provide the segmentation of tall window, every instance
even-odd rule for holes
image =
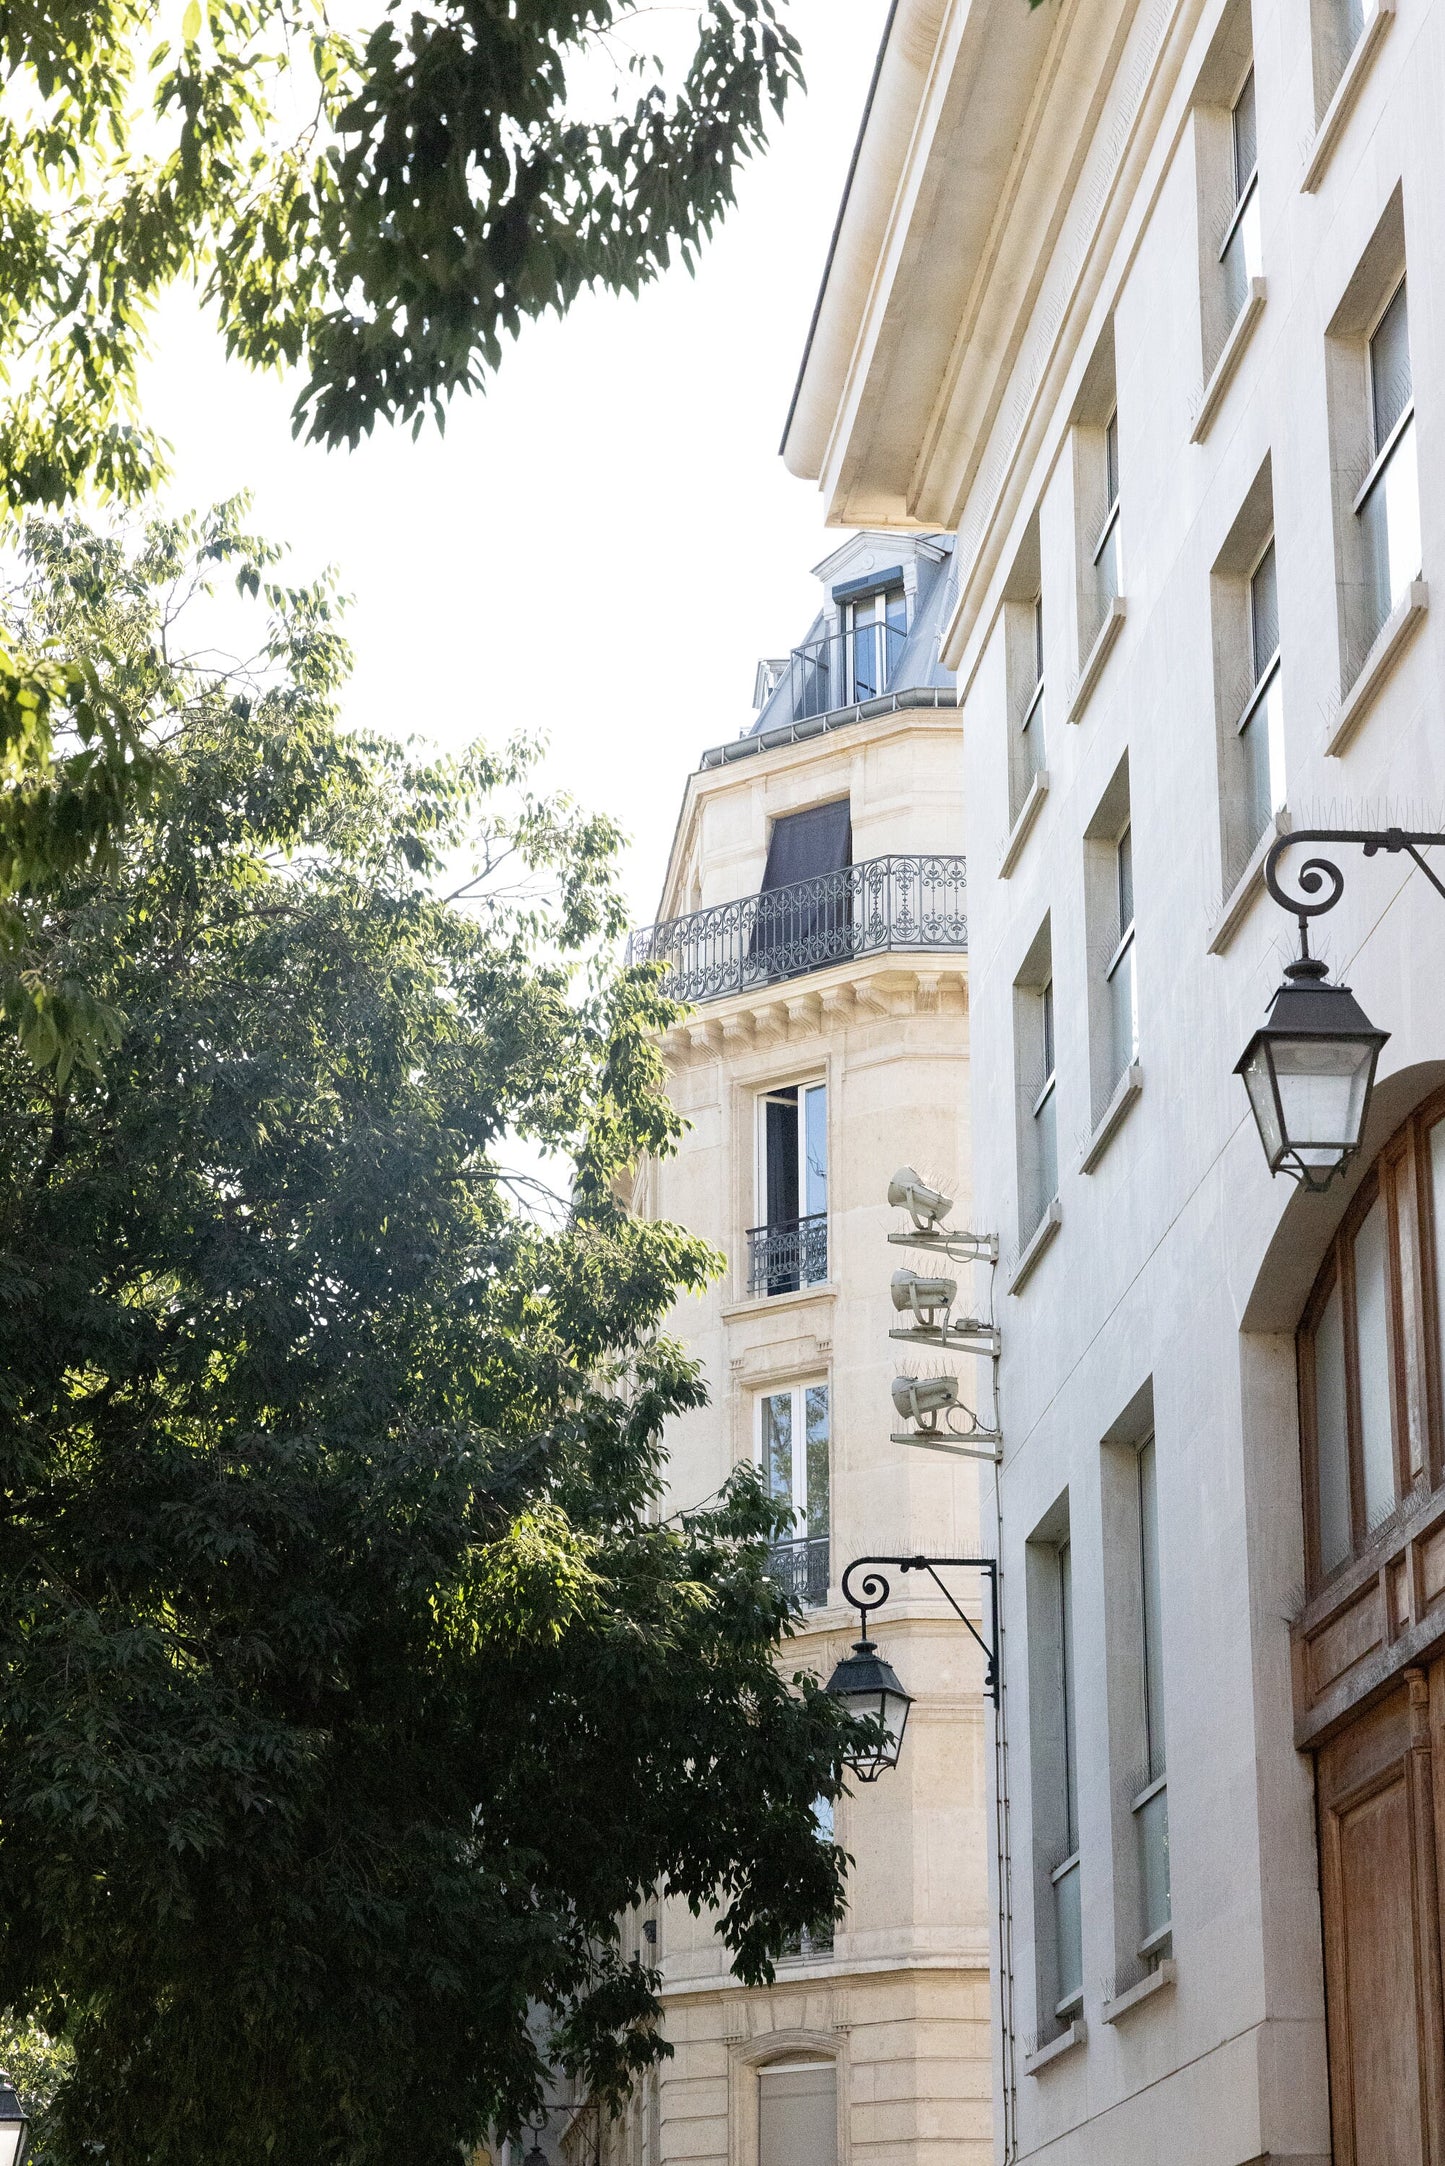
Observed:
[[[1035,1184],[1033,1224],[1038,1224],[1057,1192],[1057,1118],[1054,989],[1051,978],[1039,990],[1037,998],[1037,1017],[1043,1078],[1031,1110],[1035,1142],[1034,1150]]]
[[[1316,0],[1314,27],[1317,117],[1323,113],[1363,32],[1365,17],[1364,0]]]
[[[906,597],[902,586],[867,595],[845,604],[849,699],[860,703],[883,693],[891,683],[906,637]]]
[[[1251,850],[1285,800],[1284,752],[1277,579],[1275,545],[1271,536],[1249,580],[1249,621],[1252,688],[1237,727],[1243,760],[1247,844]]]
[[[769,1564],[772,1574],[798,1602],[811,1607],[826,1603],[829,1578],[830,1452],[829,1391],[825,1383],[789,1387],[760,1395],[758,1403],[757,1456],[769,1497],[791,1508],[793,1534],[776,1546]]]
[[[1062,1820],[1066,1853],[1052,1871],[1054,1910],[1057,1996],[1054,2012],[1060,2018],[1069,2019],[1082,2005],[1082,1935],[1077,1782],[1077,1740],[1075,1710],[1074,1647],[1072,1607],[1071,1548],[1067,1539],[1057,1550],[1057,1583],[1059,1670],[1057,1682],[1062,1743]]]
[[[747,907],[751,916],[748,944],[749,977],[769,980],[793,977],[845,959],[852,954],[852,839],[850,799],[844,797],[773,820],[761,891]]]
[[[1146,1960],[1158,1960],[1170,1939],[1171,1921],[1163,1685],[1160,1569],[1159,1565],[1156,1446],[1152,1435],[1137,1453],[1137,1469],[1142,1680],[1142,1783],[1132,1805],[1139,1842],[1142,1932],[1137,1953]]]
[[[1019,778],[1022,784],[1020,800],[1026,795],[1033,780],[1044,768],[1044,690],[1043,603],[1041,592],[1032,603],[1035,672],[1033,690],[1027,701],[1020,723],[1022,757],[1019,763]]]
[[[758,2071],[758,2166],[837,2166],[837,2094],[836,2067],[833,2059],[792,2058],[768,2063]]]
[[[780,1294],[823,1281],[827,1275],[827,1101],[826,1084],[794,1085],[766,1093],[761,1100],[759,1187],[763,1222],[749,1230],[750,1288],[753,1293]]]
[[[1299,1334],[1299,1371],[1308,1576],[1312,1589],[1370,1546],[1372,1537],[1418,1485],[1429,1491],[1441,1480],[1442,1273],[1445,1269],[1445,1096],[1436,1095],[1386,1145],[1339,1229],[1313,1291]]]
[[[1121,591],[1121,564],[1120,559],[1118,417],[1116,408],[1106,424],[1103,434],[1103,479],[1105,495],[1105,511],[1093,553],[1098,618],[1101,623],[1113,601]]]
[[[1362,536],[1369,626],[1377,632],[1421,568],[1421,533],[1406,281],[1402,277],[1368,341],[1369,405],[1371,464],[1353,507]]]
[[[1254,73],[1252,65],[1231,110],[1233,207],[1220,252],[1225,288],[1227,318],[1232,324],[1249,298],[1250,281],[1262,272],[1261,220],[1258,187],[1256,110]]]
[[[1138,1024],[1131,822],[1126,824],[1114,847],[1114,882],[1117,913],[1118,940],[1106,969],[1111,1029],[1112,1080],[1115,1084],[1138,1055]]]

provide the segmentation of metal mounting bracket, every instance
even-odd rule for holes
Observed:
[[[909,1556],[865,1556],[850,1561],[841,1578],[842,1599],[860,1613],[860,1640],[868,1640],[868,1617],[891,1600],[892,1586],[880,1566],[906,1574],[917,1571],[926,1573],[973,1638],[985,1658],[985,1690],[996,1708],[999,1703],[998,1646],[998,1592],[996,1559],[976,1557],[931,1557],[920,1554]],[[989,1636],[986,1640],[939,1577],[939,1569],[977,1570],[987,1579],[989,1588]],[[850,1591],[854,1573],[863,1574],[857,1593]]]

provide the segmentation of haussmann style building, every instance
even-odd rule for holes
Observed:
[[[1307,830],[1445,827],[1445,9],[1428,0],[895,0],[784,446],[840,526],[955,537],[942,662],[957,675],[968,868],[972,1187],[959,1220],[1000,1235],[1003,1664],[1010,1781],[1004,1867],[991,1892],[1000,2157],[1066,2166],[1436,2166],[1445,2156],[1441,1945],[1445,1810],[1445,905],[1427,871],[1445,852],[1302,843],[1277,856],[1276,881],[1305,904],[1308,945],[1351,1001],[1297,970],[1257,1040],[1301,933],[1264,884],[1272,846]],[[989,1756],[938,1724],[925,1776],[903,1755],[849,1827],[862,1903],[889,1864],[886,1783],[960,1797]],[[717,1054],[679,1073],[711,1135],[745,1135],[726,1095],[765,1081],[754,1042],[732,1067],[723,1023]],[[959,1133],[957,1023],[905,1114],[921,1162]],[[872,1175],[843,1205],[844,1285],[867,1285],[873,1202]],[[926,1477],[881,1459],[863,1481],[869,1512],[915,1511]],[[879,1628],[909,1688],[923,1655]],[[725,1309],[699,1335],[738,1361]],[[867,1116],[845,1147],[861,1167],[873,1146]],[[890,799],[891,835],[925,811]]]
[[[632,940],[633,959],[657,959],[692,1012],[665,1043],[673,1091],[689,1126],[677,1157],[641,1171],[634,1207],[690,1226],[728,1257],[726,1280],[679,1307],[672,1324],[702,1362],[712,1399],[671,1431],[668,1510],[712,1498],[739,1461],[755,1460],[795,1515],[796,1537],[777,1549],[774,1565],[802,1604],[803,1628],[785,1658],[826,1676],[857,1634],[837,1582],[852,1555],[978,1546],[976,1488],[963,1462],[891,1443],[893,1374],[889,1176],[909,1156],[968,1195],[967,905],[958,717],[953,675],[938,662],[940,628],[954,605],[949,537],[860,532],[819,565],[820,613],[798,648],[759,665],[753,727],[707,754],[687,781],[657,922]],[[889,1631],[915,1692],[906,1765],[842,1803],[836,1834],[858,1858],[846,1921],[783,1954],[773,1989],[743,1988],[709,1920],[671,1903],[627,1923],[635,1947],[661,1968],[669,2058],[638,2090],[624,2119],[578,2138],[612,2166],[962,2166],[992,2156],[986,1778],[993,1733],[976,1659],[924,1589],[895,1594]]]

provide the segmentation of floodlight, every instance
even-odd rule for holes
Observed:
[[[919,1323],[928,1328],[936,1327],[941,1311],[945,1322],[956,1296],[957,1281],[942,1277],[927,1277],[906,1268],[893,1274],[891,1282],[891,1294],[894,1307],[901,1312],[911,1313]]]
[[[953,1207],[953,1199],[942,1192],[928,1186],[914,1168],[905,1165],[896,1172],[889,1184],[887,1198],[890,1206],[907,1210],[919,1232],[937,1231],[939,1221],[947,1218]]]
[[[953,1409],[959,1402],[959,1384],[956,1376],[946,1375],[919,1378],[901,1375],[894,1379],[891,1389],[893,1403],[900,1417],[913,1420],[923,1427],[935,1427],[939,1415]]]

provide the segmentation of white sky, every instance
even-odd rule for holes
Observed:
[[[174,501],[197,506],[249,486],[260,531],[290,543],[297,577],[334,563],[354,601],[351,719],[455,742],[538,726],[550,735],[549,781],[616,815],[633,838],[626,865],[631,906],[640,922],[653,915],[684,780],[702,748],[734,736],[750,721],[754,663],[803,637],[818,594],[808,570],[838,539],[824,530],[817,492],[788,476],[776,451],[882,26],[885,0],[790,0],[810,86],[741,182],[739,205],[704,255],[696,280],[679,269],[638,299],[584,298],[566,319],[529,328],[484,397],[455,402],[445,435],[383,431],[354,454],[298,446],[288,431],[293,387],[232,364],[189,298],[168,305],[144,389],[149,419],[175,447]]]

